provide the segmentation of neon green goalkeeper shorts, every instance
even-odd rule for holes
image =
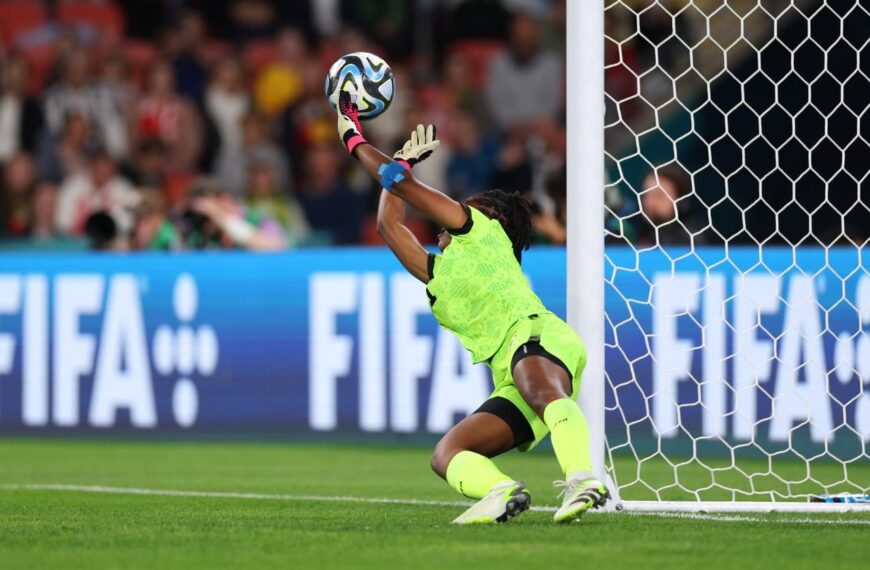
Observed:
[[[488,399],[478,411],[494,413],[507,421],[514,432],[518,450],[525,451],[532,449],[547,436],[549,430],[543,421],[523,398],[514,382],[512,371],[514,365],[525,356],[537,355],[546,357],[562,367],[571,376],[572,388],[571,398],[575,400],[579,392],[582,373],[585,367],[587,358],[583,342],[569,325],[552,313],[542,313],[519,321],[513,325],[508,334],[508,339],[490,360],[494,384],[494,390]],[[532,433],[525,426],[517,426],[518,421],[503,417],[516,412],[500,413],[499,397],[507,400],[516,407],[528,423]],[[524,432],[524,436],[517,438],[518,433]]]

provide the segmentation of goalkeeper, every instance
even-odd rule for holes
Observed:
[[[522,252],[529,247],[531,235],[531,206],[524,197],[492,189],[460,203],[414,179],[409,169],[429,156],[438,146],[433,127],[419,126],[405,146],[390,159],[365,141],[351,93],[340,92],[337,129],[346,149],[383,185],[378,212],[378,232],[406,269],[426,285],[432,312],[441,325],[454,333],[477,362],[486,362],[492,370],[495,390],[479,409],[454,426],[437,445],[432,457],[432,469],[461,494],[479,501],[453,521],[459,524],[504,522],[530,508],[530,493],[522,482],[501,472],[491,459],[514,448],[530,450],[550,432],[555,455],[566,478],[563,503],[553,518],[558,522],[571,522],[593,507],[603,506],[609,497],[606,487],[592,475],[587,422],[575,400],[586,359],[584,345],[571,328],[545,307],[531,289],[520,268]],[[441,255],[429,254],[403,224],[406,202],[444,228],[437,237]]]

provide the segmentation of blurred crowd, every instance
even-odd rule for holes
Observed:
[[[311,245],[380,244],[374,227],[378,188],[344,152],[335,135],[335,116],[322,91],[327,68],[342,54],[361,50],[381,54],[393,66],[398,93],[389,111],[365,125],[369,140],[388,152],[399,147],[418,121],[436,123],[442,147],[417,173],[422,180],[460,199],[492,187],[527,193],[535,203],[535,224],[539,242],[563,243],[565,189],[564,0],[466,0],[409,2],[405,0],[318,0],[287,2],[260,0],[143,0],[123,3],[104,0],[8,0],[0,4],[0,248],[159,250],[230,248],[273,250]],[[424,243],[433,243],[437,228],[413,216],[408,224]]]

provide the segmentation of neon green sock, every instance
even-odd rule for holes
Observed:
[[[563,398],[551,402],[544,410],[543,419],[550,430],[552,444],[558,461],[565,475],[574,472],[588,472],[591,477],[592,469],[589,447],[589,434],[587,422],[577,403],[573,399]]]
[[[509,482],[514,480],[502,473],[491,460],[479,454],[469,451],[461,451],[453,457],[447,467],[446,476],[447,481],[455,490],[469,498],[480,499],[484,497],[494,485],[503,482]]]

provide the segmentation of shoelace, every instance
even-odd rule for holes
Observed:
[[[572,495],[581,482],[577,481],[570,482],[563,480],[557,480],[553,482],[553,486],[557,488],[562,488],[562,490],[558,493],[557,498],[566,497]]]

